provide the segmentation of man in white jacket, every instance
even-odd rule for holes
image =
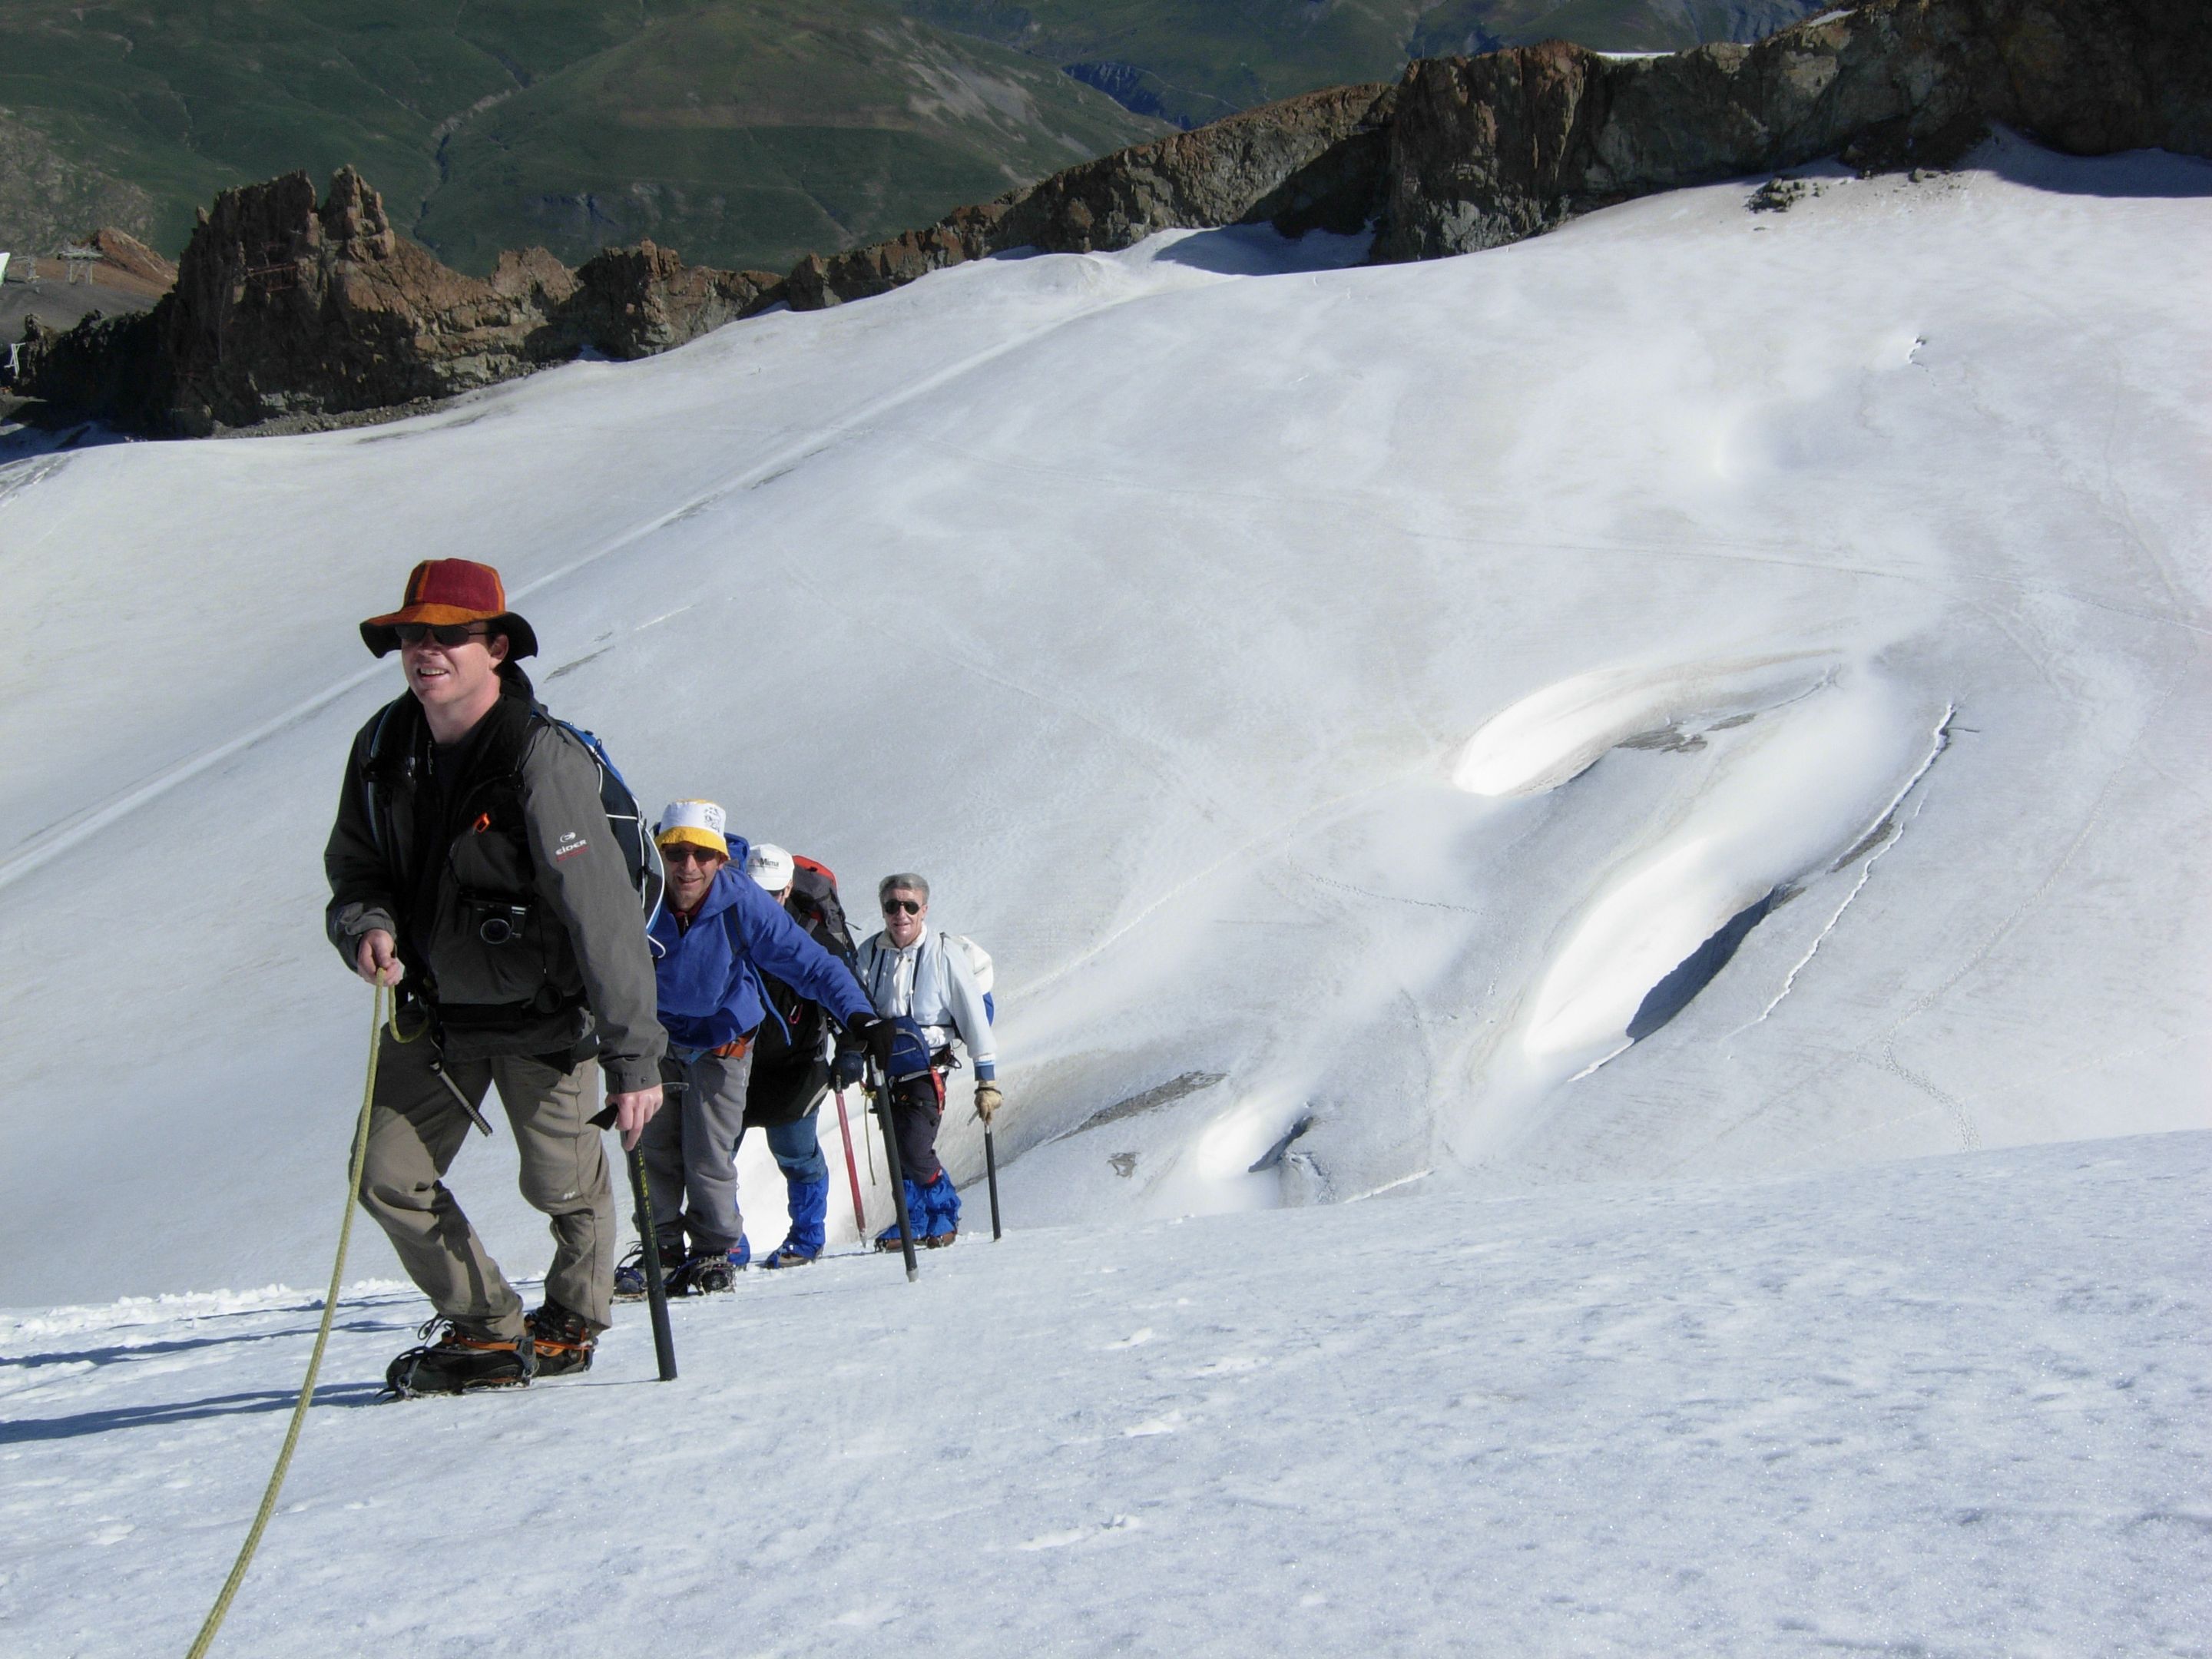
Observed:
[[[929,884],[922,876],[908,871],[884,878],[878,888],[884,927],[860,946],[856,972],[878,1012],[895,1021],[908,1018],[918,1026],[928,1052],[929,1066],[890,1080],[890,1117],[898,1139],[910,1222],[918,1239],[934,1249],[954,1243],[960,1212],[959,1198],[937,1156],[936,1139],[945,1101],[945,1076],[953,1060],[951,1045],[956,1037],[965,1047],[976,1076],[975,1101],[977,1116],[988,1124],[1002,1101],[995,1079],[995,1046],[987,1004],[963,948],[928,926]],[[879,1249],[900,1248],[896,1221],[876,1240]]]

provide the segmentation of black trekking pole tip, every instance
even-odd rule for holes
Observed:
[[[992,1222],[992,1237],[994,1243],[1002,1238],[994,1136],[988,1120],[984,1126],[984,1142],[986,1152],[988,1186]]]
[[[870,1078],[878,1085],[874,1092],[885,1146],[887,1170],[892,1188],[895,1212],[908,1280],[914,1283],[918,1278],[918,1266],[910,1216],[905,1195],[905,1176],[893,1123],[890,1082],[871,1060]]]

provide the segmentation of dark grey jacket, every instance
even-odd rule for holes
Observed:
[[[426,722],[411,693],[397,699],[361,730],[349,757],[325,862],[332,896],[325,914],[328,937],[351,968],[362,934],[380,927],[393,933],[411,988],[434,1017],[446,1054],[456,1060],[518,1054],[574,1061],[597,1054],[611,1091],[630,1091],[656,1084],[665,1037],[657,1017],[655,982],[640,904],[600,800],[598,765],[586,746],[538,709],[526,677],[506,665],[500,702],[446,760],[456,775],[440,777]]]

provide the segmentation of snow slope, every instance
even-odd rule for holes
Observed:
[[[2212,1373],[2203,1267],[2212,1237],[2212,1134],[2199,1133],[1980,1153],[1761,1181],[1592,1186],[1502,1200],[1462,1190],[1318,1210],[1022,1232],[932,1255],[911,1289],[891,1262],[845,1258],[674,1309],[682,1376],[657,1383],[644,1320],[629,1314],[590,1374],[498,1397],[370,1407],[375,1381],[420,1310],[413,1293],[368,1285],[349,1296],[285,1499],[215,1651],[234,1659],[342,1653],[808,1656],[1436,1654],[1792,1656],[1853,1650],[1984,1656],[2191,1655],[2212,1649]],[[183,1652],[258,1500],[317,1317],[313,1295],[276,1289],[60,1310],[0,1323],[0,1650],[21,1659]]]
[[[1492,1194],[1592,1180],[1778,1175],[1945,1151],[2206,1126],[2208,1039],[2208,364],[2212,167],[2157,155],[2067,161],[2005,139],[1973,169],[1922,184],[1840,178],[1787,214],[1748,215],[1738,185],[1647,199],[1511,248],[1413,267],[1358,268],[1356,245],[1238,232],[1163,237],[1122,255],[993,260],[830,313],[763,317],[646,363],[574,365],[404,424],[294,440],[97,447],[0,467],[0,605],[17,623],[0,672],[0,1304],[316,1279],[365,1048],[368,999],[319,939],[320,851],[347,737],[398,683],[353,635],[421,556],[492,557],[546,643],[538,683],[557,710],[601,732],[648,800],[711,793],[746,831],[825,858],[862,902],[876,873],[913,866],[939,882],[938,917],[995,954],[1008,1084],[1006,1202],[1021,1225],[1163,1217],[1470,1182]],[[543,1266],[543,1232],[511,1193],[505,1140],[468,1152],[456,1180],[505,1260]],[[757,1146],[743,1165],[756,1233],[778,1234],[774,1176]],[[948,1149],[964,1179],[981,1153],[960,1113]]]

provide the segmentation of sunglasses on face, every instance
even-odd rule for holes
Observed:
[[[459,648],[471,639],[488,635],[489,629],[485,624],[428,624],[418,623],[404,623],[394,624],[394,631],[403,647],[419,646],[426,638],[447,649]]]
[[[663,849],[664,861],[670,864],[691,862],[705,865],[719,861],[723,857],[710,849],[687,843],[677,843]]]
[[[886,916],[902,912],[909,915],[920,915],[924,906],[917,901],[892,898],[883,901],[882,910]]]

